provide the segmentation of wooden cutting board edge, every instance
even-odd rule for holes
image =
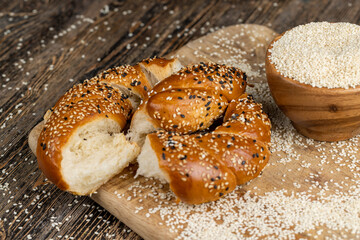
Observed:
[[[162,221],[160,216],[153,214],[149,217],[144,217],[143,215],[134,213],[133,205],[124,205],[121,209],[117,207],[118,199],[114,198],[113,193],[108,191],[102,187],[97,192],[97,193],[92,195],[90,198],[96,202],[129,227],[143,238],[156,240],[157,239],[174,239],[177,237],[177,233],[168,231],[168,227],[164,225],[158,225],[152,229],[147,226],[152,226],[157,223]],[[135,198],[133,201],[137,201]]]

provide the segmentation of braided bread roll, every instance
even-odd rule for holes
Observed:
[[[86,81],[82,84],[77,84],[66,93],[56,104],[53,111],[48,118],[40,135],[36,152],[39,166],[47,178],[61,189],[67,190],[73,193],[82,195],[93,192],[109,178],[118,173],[118,169],[122,169],[127,166],[128,162],[135,158],[139,151],[139,147],[135,144],[128,142],[125,137],[121,132],[130,116],[132,108],[130,101],[126,98],[118,91],[105,83],[94,81]]]
[[[29,136],[29,145],[37,156],[39,167],[47,178],[61,189],[76,194],[83,195],[90,194],[115,175],[122,171],[128,164],[134,160],[139,153],[140,149],[136,144],[129,141],[125,138],[123,131],[142,98],[146,97],[149,90],[158,82],[181,68],[180,62],[176,59],[170,60],[156,58],[145,60],[134,66],[123,66],[110,69],[93,78],[73,87],[58,100],[54,107],[45,114],[43,123],[39,124]]]
[[[163,129],[167,131],[175,131],[179,133],[187,133],[207,129],[217,119],[224,113],[229,102],[237,98],[244,93],[246,86],[246,74],[235,68],[213,63],[202,64],[185,67],[175,74],[167,78],[155,86],[150,92],[148,97],[134,114],[129,131],[128,137],[142,147],[146,135],[156,130]]]
[[[89,194],[127,166],[140,152],[139,146],[144,145],[138,158],[139,166],[137,173],[148,177],[154,177],[167,181],[179,200],[187,203],[196,204],[216,200],[234,189],[237,185],[242,184],[258,176],[268,161],[271,125],[267,115],[263,113],[261,105],[254,102],[252,98],[244,93],[246,86],[246,74],[237,69],[211,63],[190,66],[173,75],[181,66],[177,60],[147,59],[134,66],[123,66],[110,69],[93,78],[75,86],[66,93],[44,117],[44,124],[36,127],[42,133],[32,133],[29,137],[29,145],[37,154],[39,165],[46,177],[60,188],[76,194]],[[126,139],[123,131],[137,107],[132,119],[130,129]],[[220,120],[224,123],[214,128],[213,123]]]
[[[181,70],[176,74],[169,77],[155,86],[148,97],[134,114],[130,127],[131,138],[143,145],[141,152],[138,158],[139,167],[137,174],[160,179],[166,181],[179,200],[192,204],[197,204],[216,200],[233,190],[237,185],[245,183],[258,176],[267,163],[270,155],[269,149],[271,124],[267,116],[262,110],[261,104],[255,103],[251,97],[244,93],[246,85],[246,75],[237,69],[211,63],[207,64],[202,63]],[[224,114],[223,124],[217,127],[212,132],[208,128]],[[147,128],[139,128],[136,124],[146,119]],[[160,129],[164,130],[148,134]]]

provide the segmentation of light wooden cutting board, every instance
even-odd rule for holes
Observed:
[[[177,204],[167,185],[154,180],[141,177],[134,178],[137,166],[133,165],[101,187],[91,198],[106,209],[145,239],[169,239],[189,237],[195,239],[224,239],[252,237],[289,238],[322,238],[327,237],[350,238],[360,238],[359,166],[360,155],[357,146],[359,141],[357,137],[350,140],[337,143],[317,142],[299,135],[292,127],[290,122],[278,109],[272,99],[267,86],[264,70],[264,60],[266,48],[277,33],[264,26],[243,24],[225,28],[189,43],[170,56],[177,56],[184,65],[194,63],[211,61],[235,66],[245,71],[254,87],[248,87],[248,91],[253,94],[255,99],[263,104],[272,121],[272,153],[269,164],[264,170],[262,176],[243,186],[219,201],[198,206],[188,206],[184,204]]]

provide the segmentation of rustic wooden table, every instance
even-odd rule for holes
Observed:
[[[360,2],[338,0],[308,1],[304,0],[272,1],[113,1],[13,1],[1,0],[0,5],[0,179],[0,239],[75,239],[92,238],[141,239],[138,235],[88,197],[77,197],[57,189],[51,184],[34,187],[41,177],[36,161],[27,144],[28,133],[41,119],[46,110],[52,106],[61,95],[74,84],[112,66],[124,64],[132,64],[144,58],[156,55],[161,56],[177,49],[188,42],[222,27],[242,23],[255,23],[265,25],[281,32],[297,25],[313,21],[345,21],[355,23],[360,23]]]

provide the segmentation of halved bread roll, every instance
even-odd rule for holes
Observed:
[[[95,77],[73,87],[59,99],[55,106],[46,112],[44,116],[44,121],[37,125],[31,132],[29,136],[29,145],[33,152],[37,155],[39,167],[47,178],[61,189],[80,195],[90,194],[111,178],[123,170],[131,162],[136,158],[140,151],[139,145],[126,139],[124,131],[132,114],[142,100],[147,97],[148,92],[156,82],[160,81],[162,77],[172,74],[181,65],[178,60],[154,59],[146,59],[141,65],[116,67],[107,70]],[[148,79],[149,75],[153,78],[151,83]],[[146,68],[146,74],[141,70]],[[162,68],[164,72],[158,71]]]
[[[121,132],[130,116],[132,108],[130,102],[117,90],[105,83],[90,80],[75,86],[66,93],[55,105],[51,113],[46,114],[47,119],[38,138],[36,150],[39,166],[47,178],[61,189],[80,195],[90,194],[112,177],[124,169],[138,155],[140,148],[135,144],[127,141],[123,133]],[[33,141],[37,139],[32,134],[28,144],[34,148]]]

